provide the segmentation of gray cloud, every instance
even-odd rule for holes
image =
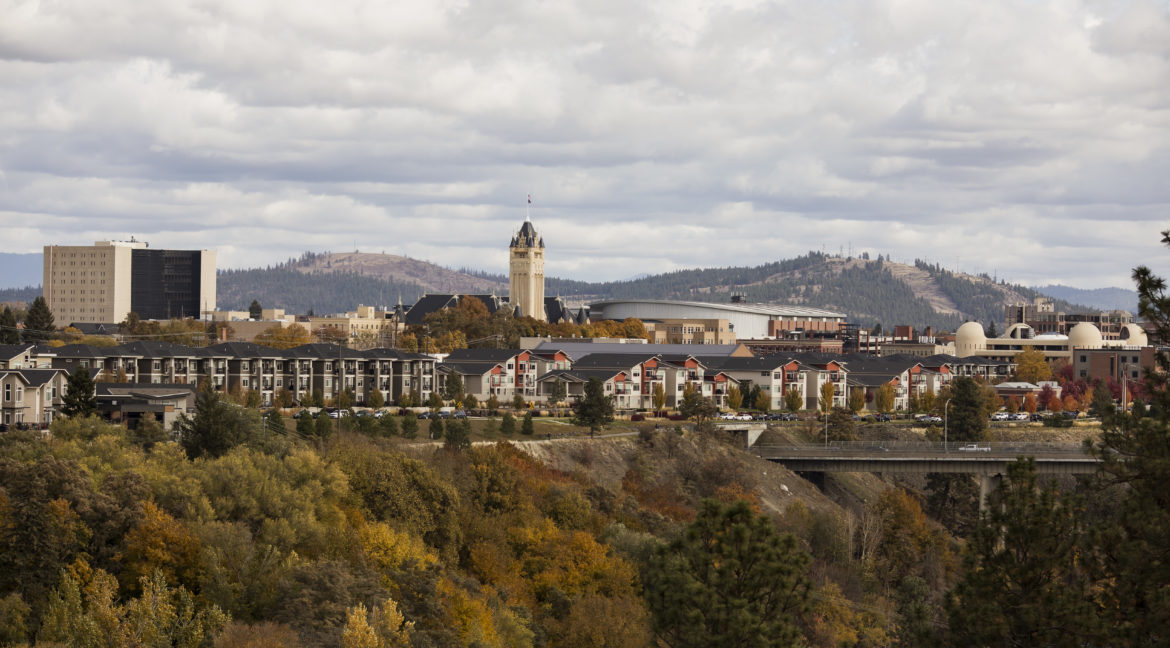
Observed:
[[[217,248],[223,266],[242,267],[279,261],[305,250],[382,250],[503,273],[502,245],[524,217],[524,195],[534,193],[533,216],[550,246],[549,273],[580,279],[609,279],[687,267],[760,263],[823,247],[920,258],[1025,282],[1063,281],[1083,286],[1126,285],[1132,265],[1170,266],[1156,240],[1170,202],[1170,9],[1165,2],[861,1],[829,3],[754,2],[336,2],[327,6],[305,1],[100,3],[0,0],[0,225],[0,251],[34,251],[48,243],[78,243],[133,234],[160,246]]]

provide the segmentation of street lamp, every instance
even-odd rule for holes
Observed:
[[[952,399],[953,398],[949,398],[945,401],[944,410],[944,453],[947,453],[948,443],[948,434],[949,412],[949,405]]]

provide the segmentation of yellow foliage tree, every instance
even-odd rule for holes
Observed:
[[[121,559],[123,566],[119,579],[124,591],[136,592],[139,584],[142,580],[153,575],[156,570],[170,583],[190,583],[194,580],[199,560],[200,544],[193,534],[180,522],[149,500],[142,505],[142,516],[137,526],[126,534]]]
[[[1034,384],[1043,381],[1049,380],[1052,375],[1051,369],[1045,358],[1044,353],[1035,347],[1030,346],[1016,355],[1015,360],[1017,367],[1016,376],[1017,380]]]

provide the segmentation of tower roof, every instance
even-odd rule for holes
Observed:
[[[544,247],[543,240],[537,233],[531,221],[525,221],[521,228],[511,241],[510,247]]]

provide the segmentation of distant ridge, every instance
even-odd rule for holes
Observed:
[[[1136,291],[1117,287],[1093,289],[1080,289],[1064,285],[1055,284],[1034,288],[1039,292],[1049,296],[1071,302],[1078,303],[1101,310],[1125,310],[1136,314],[1138,303],[1138,295]]]
[[[800,257],[756,266],[682,270],[614,282],[584,282],[550,277],[546,281],[546,295],[563,297],[572,303],[612,298],[671,299],[720,302],[729,300],[732,292],[745,294],[749,302],[805,305],[844,312],[855,322],[864,326],[906,324],[952,331],[965,321],[1003,324],[1004,305],[1028,302],[1041,295],[1054,297],[1058,309],[1073,313],[1101,308],[1082,306],[1055,295],[979,275],[964,274],[918,260],[912,265],[862,257],[844,257],[812,252]],[[354,309],[358,304],[392,306],[400,296],[408,306],[424,293],[507,293],[506,276],[446,268],[424,261],[384,253],[304,253],[299,259],[262,269],[221,271],[218,288],[220,309],[245,309],[254,298],[266,307],[278,307],[300,314],[311,309],[318,314]]]

